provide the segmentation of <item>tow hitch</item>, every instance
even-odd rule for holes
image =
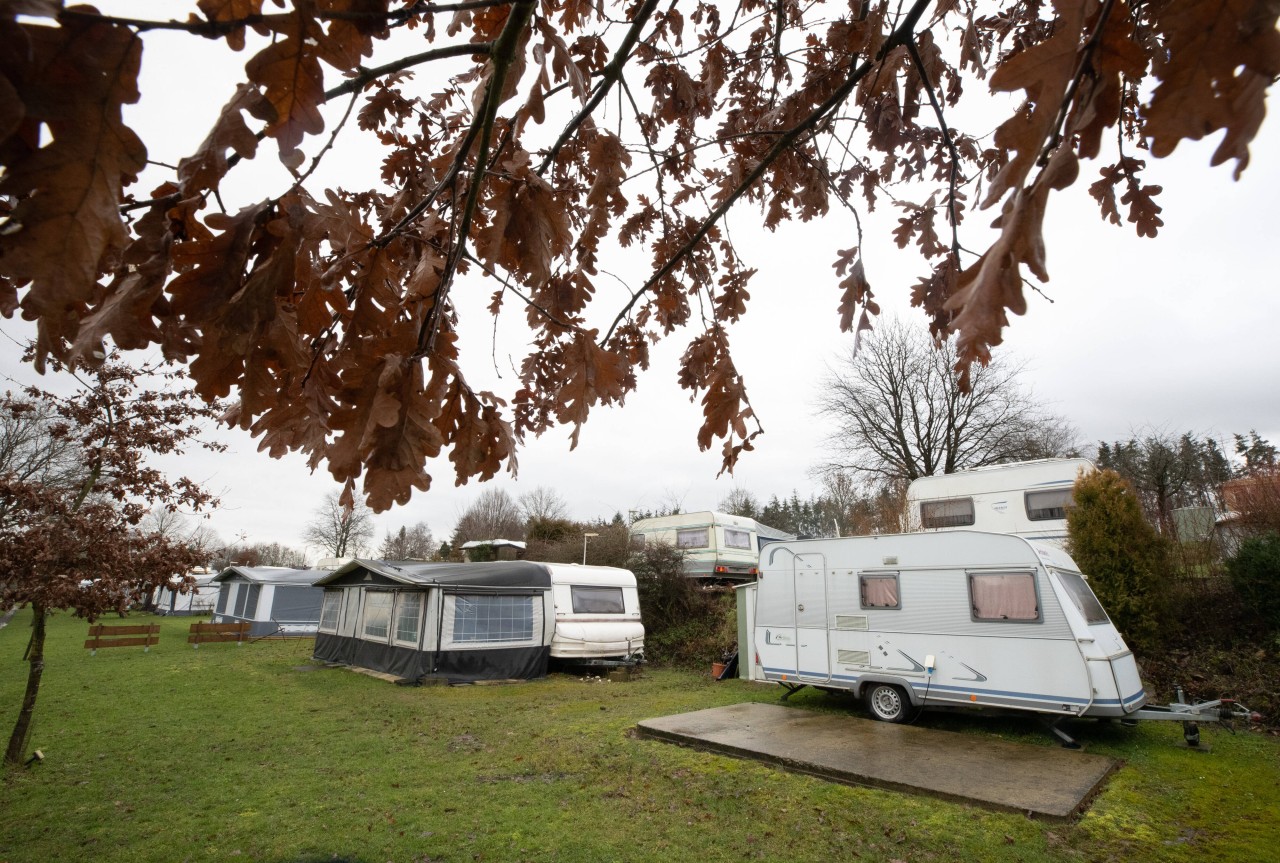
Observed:
[[[1189,748],[1198,748],[1200,744],[1199,722],[1218,722],[1229,731],[1234,732],[1234,720],[1259,721],[1262,717],[1230,698],[1192,704],[1187,703],[1184,689],[1179,685],[1175,685],[1176,702],[1163,706],[1146,706],[1126,715],[1125,720],[1145,720],[1180,721],[1183,726],[1184,739]]]

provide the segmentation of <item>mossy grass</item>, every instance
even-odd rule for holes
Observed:
[[[782,690],[739,681],[713,682],[707,673],[654,669],[627,683],[564,675],[514,685],[411,688],[311,664],[309,639],[189,647],[186,618],[161,618],[161,642],[147,653],[138,648],[84,651],[85,621],[59,614],[50,623],[45,676],[32,743],[46,755],[43,763],[7,773],[0,782],[0,861],[228,861],[541,861],[863,860],[868,861],[1176,861],[1273,859],[1280,842],[1280,740],[1255,734],[1205,731],[1211,753],[1182,750],[1179,726],[1146,723],[1134,728],[1081,722],[1074,729],[1091,751],[1124,760],[1085,815],[1072,823],[1050,823],[921,796],[839,785],[757,764],[633,737],[638,720],[742,701],[777,702]],[[1054,746],[1033,720],[928,713],[920,723],[962,733]],[[6,734],[26,676],[21,656],[30,617],[23,611],[0,634],[0,695]],[[856,702],[805,690],[789,701],[799,708],[863,715]]]

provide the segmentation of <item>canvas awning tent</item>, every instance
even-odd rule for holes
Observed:
[[[220,588],[213,618],[214,623],[251,621],[250,634],[255,637],[272,635],[291,636],[309,635],[316,632],[320,617],[323,589],[313,586],[317,580],[332,573],[321,570],[300,570],[281,567],[260,567],[230,566],[213,578]]]
[[[471,564],[369,561],[356,560],[318,580],[317,586],[324,589],[324,602],[314,654],[319,660],[370,669],[414,681],[429,677],[466,681],[488,679],[531,679],[546,675],[555,623],[551,573],[546,565],[523,561],[499,561]]]

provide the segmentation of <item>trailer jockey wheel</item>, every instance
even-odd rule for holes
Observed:
[[[905,693],[899,686],[888,684],[876,684],[867,692],[866,699],[869,708],[875,718],[882,721],[893,723],[903,723],[906,719],[910,703]]]
[[[1193,747],[1199,746],[1200,738],[1198,723],[1190,721],[1183,721],[1184,739],[1188,746]]]

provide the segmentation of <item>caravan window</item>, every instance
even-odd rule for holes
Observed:
[[[421,622],[424,593],[416,591],[401,592],[395,610],[395,641],[408,643],[416,645]]]
[[[747,549],[751,549],[750,535],[749,531],[726,528],[724,529],[725,543],[727,548]]]
[[[865,609],[876,608],[900,608],[900,600],[898,576],[896,573],[888,574],[860,575],[859,583],[861,607]]]
[[[920,506],[921,523],[923,528],[928,529],[968,526],[975,525],[975,512],[972,498],[965,497],[922,502]]]
[[[639,551],[645,548],[645,535],[641,533],[635,533],[630,536],[631,549]]]
[[[623,614],[625,610],[622,587],[599,587],[571,586],[572,611],[576,614]]]
[[[1025,506],[1028,519],[1032,521],[1061,520],[1066,518],[1067,510],[1073,506],[1072,489],[1066,489],[1034,491],[1025,493]]]
[[[513,596],[491,595],[460,595],[453,596],[452,632],[448,634],[454,643],[497,642],[511,642],[532,641],[534,634],[534,597],[527,595]]]
[[[677,547],[684,549],[706,548],[709,544],[708,533],[708,528],[698,528],[696,529],[686,529],[677,531]]]
[[[337,632],[343,591],[339,589],[326,589],[323,595],[322,609],[318,630],[325,632]]]
[[[969,573],[970,599],[973,619],[979,621],[1037,622],[1041,619],[1034,574],[1029,573]]]
[[[394,598],[394,593],[387,591],[366,591],[364,601],[363,634],[366,639],[386,641],[389,634],[392,607]]]
[[[1060,583],[1065,589],[1073,603],[1083,616],[1088,624],[1106,623],[1110,620],[1100,603],[1082,576],[1078,573],[1056,570],[1056,574]]]
[[[228,598],[233,585],[223,583],[219,588],[217,602],[215,610],[217,614],[222,614],[226,612],[228,604]]]

